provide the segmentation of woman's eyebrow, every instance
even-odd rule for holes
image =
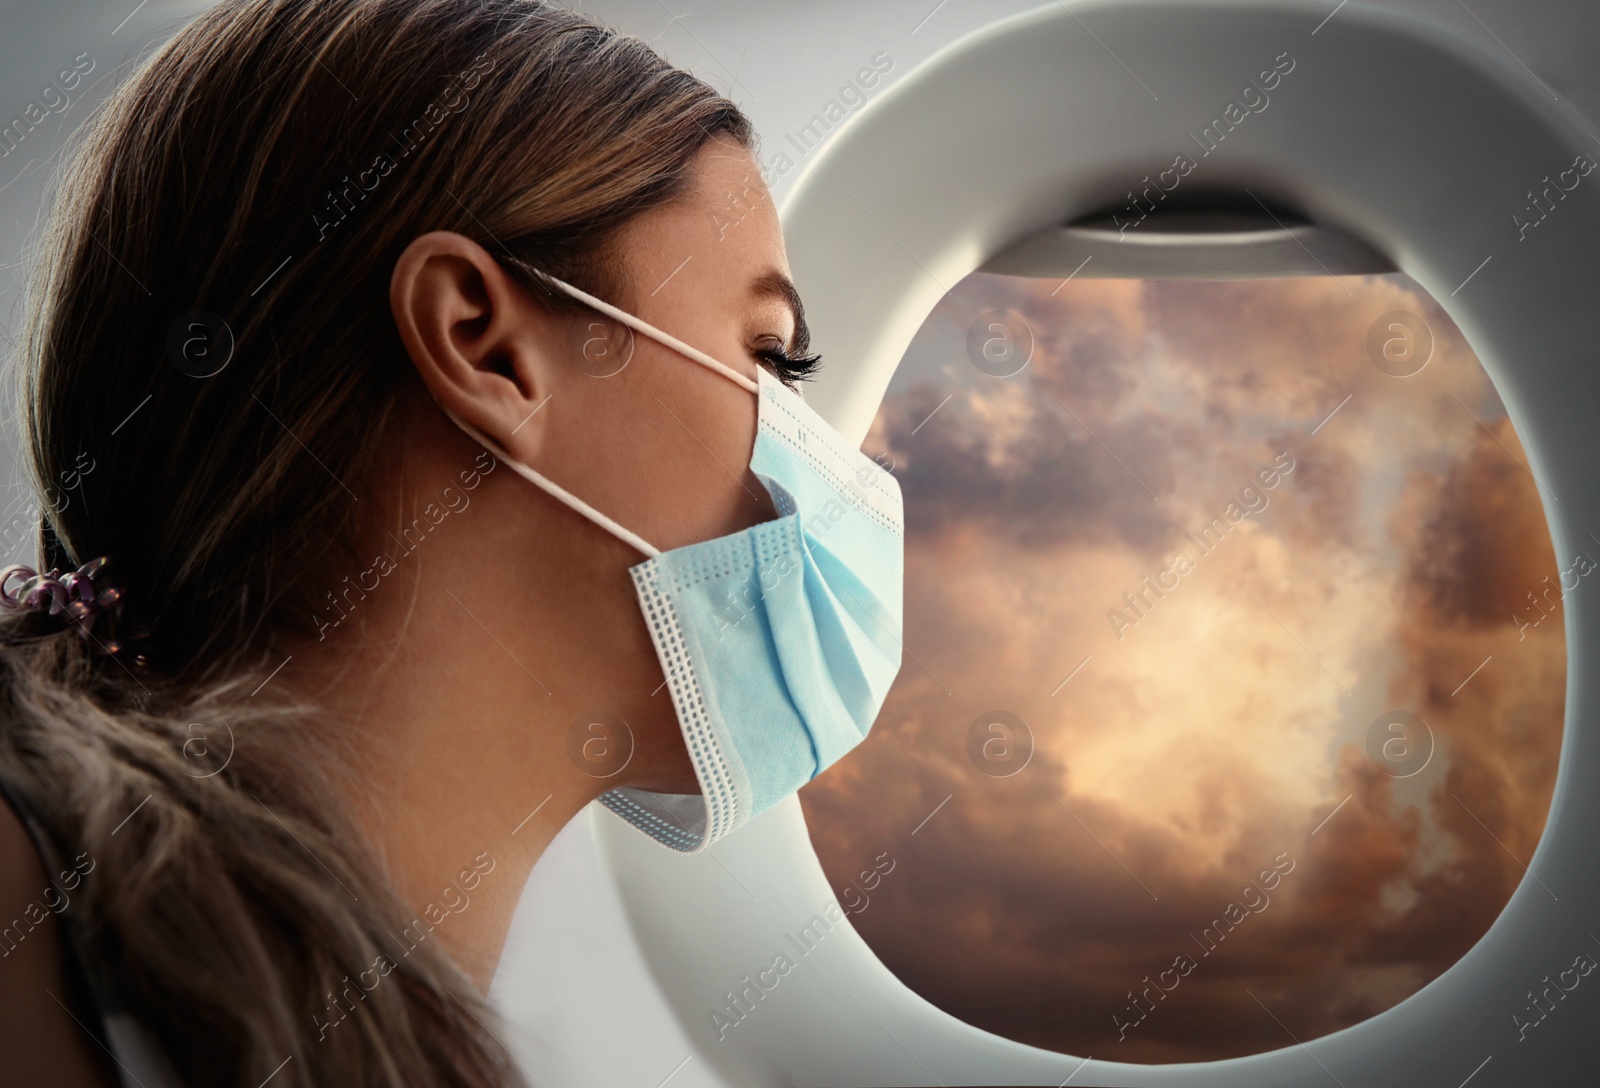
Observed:
[[[798,292],[791,280],[777,269],[770,269],[753,279],[750,292],[757,298],[778,298],[787,304],[791,311],[794,322],[794,330],[788,349],[797,354],[804,353],[808,350],[810,342],[810,332],[805,319],[803,305]]]

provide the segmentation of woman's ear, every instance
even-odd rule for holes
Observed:
[[[432,231],[413,240],[396,261],[390,284],[391,308],[401,340],[427,388],[443,407],[478,429],[524,463],[535,458],[544,432],[534,416],[541,403],[556,393],[568,367],[562,365],[570,323],[534,298],[479,244],[456,232]]]

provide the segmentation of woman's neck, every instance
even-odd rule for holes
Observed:
[[[503,472],[512,500],[541,508],[549,523],[533,538],[558,551],[569,542],[572,562],[541,565],[542,575],[495,578],[491,565],[517,553],[512,544],[494,539],[502,532],[527,540],[528,526],[497,530],[488,480],[452,526],[447,519],[409,555],[393,555],[394,567],[324,638],[303,640],[276,681],[294,685],[325,711],[315,726],[338,754],[328,769],[344,795],[340,799],[415,919],[487,991],[528,875],[552,839],[587,803],[617,785],[695,793],[697,787],[625,567],[639,558],[563,508],[541,501],[525,483]],[[631,744],[619,773],[615,751],[592,763],[594,730],[583,726],[597,717],[627,721],[629,738],[612,737],[613,746]]]

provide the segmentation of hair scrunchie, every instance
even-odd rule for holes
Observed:
[[[0,571],[0,611],[11,613],[31,612],[42,616],[59,618],[63,629],[69,624],[74,625],[79,637],[85,641],[93,640],[97,648],[108,654],[115,655],[126,649],[128,641],[141,637],[144,631],[120,638],[114,631],[123,611],[124,589],[109,583],[105,573],[110,557],[101,556],[65,573],[55,567],[42,574],[23,564],[13,564]],[[94,630],[102,617],[109,617],[107,638],[95,636]],[[137,655],[134,664],[145,665],[144,655]]]

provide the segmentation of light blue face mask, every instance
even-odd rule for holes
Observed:
[[[516,461],[484,434],[445,410],[463,430],[522,476],[651,558],[629,569],[702,792],[698,795],[665,794],[624,787],[606,792],[599,800],[635,826],[675,851],[697,853],[800,788],[865,738],[901,665],[904,512],[896,478],[852,446],[793,392],[763,368],[751,379],[640,319],[551,276],[544,277],[564,291],[759,396],[758,427],[749,466],[770,493],[779,517],[738,533],[663,552],[527,466]]]

